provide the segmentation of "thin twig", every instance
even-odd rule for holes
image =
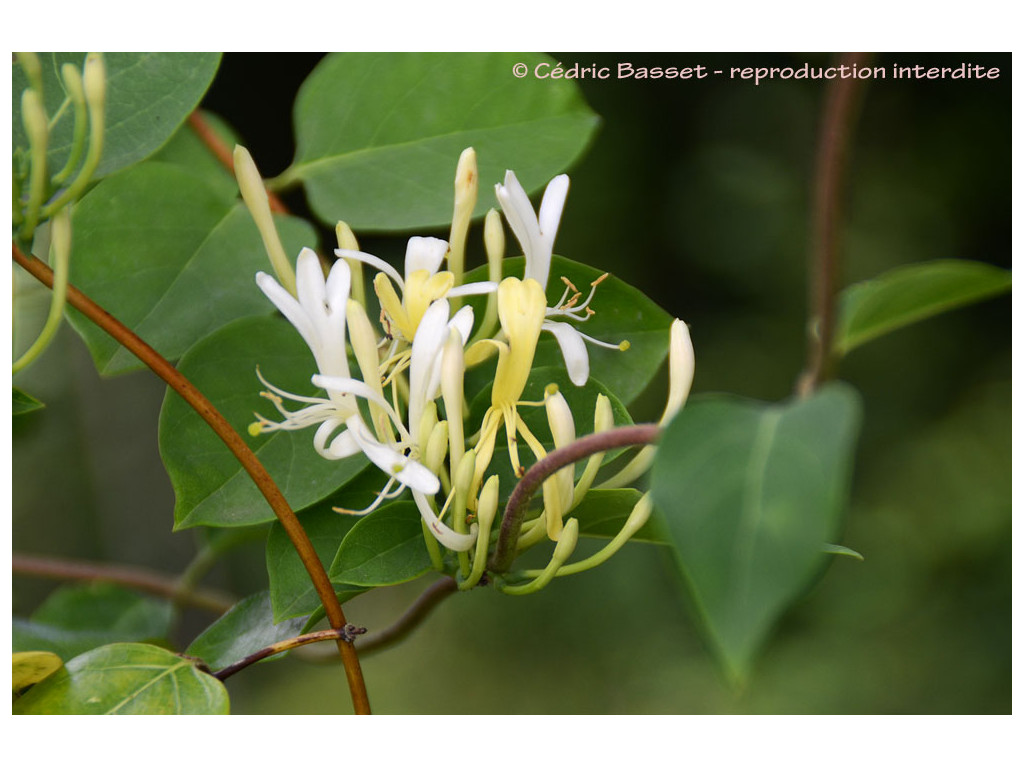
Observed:
[[[377,651],[392,645],[408,636],[423,619],[441,602],[449,595],[457,592],[457,581],[453,578],[447,575],[431,584],[391,626],[367,636],[357,643],[357,649],[363,654],[372,651]]]
[[[68,285],[67,301],[149,367],[173,389],[200,415],[222,440],[250,476],[270,505],[300,557],[313,583],[332,628],[340,629],[348,623],[329,578],[308,536],[279,488],[256,456],[237,432],[204,395],[163,357],[134,333],[75,287]],[[338,645],[352,696],[354,709],[357,714],[370,714],[370,706],[358,658],[352,644],[339,640]],[[45,263],[33,256],[27,256],[12,243],[14,261],[47,286],[52,288],[53,272]]]
[[[621,427],[603,432],[588,435],[551,452],[531,466],[516,485],[508,499],[502,520],[498,541],[489,566],[490,570],[501,573],[509,569],[514,559],[520,531],[531,497],[546,479],[562,468],[596,453],[601,453],[615,448],[652,443],[657,440],[660,430],[658,424],[640,424]]]
[[[12,553],[12,573],[58,580],[103,581],[122,585],[218,614],[224,614],[236,601],[227,593],[211,589],[192,589],[182,590],[177,577],[135,566],[113,565],[74,559],[65,559],[19,553]]]
[[[218,136],[199,110],[195,110],[188,116],[188,122],[190,127],[221,164],[234,174],[234,162],[231,148]],[[289,210],[282,200],[274,193],[268,189],[267,194],[271,210],[277,213],[288,214]]]
[[[838,291],[839,269],[838,239],[841,206],[851,138],[860,94],[867,80],[851,77],[832,81],[828,89],[820,131],[816,163],[814,201],[809,269],[809,311],[807,361],[796,385],[797,394],[803,397],[813,392],[821,381],[831,378],[835,360],[832,351],[836,322],[836,299]],[[870,58],[870,54],[846,53],[841,56],[841,64],[848,67],[862,67]]]
[[[222,681],[239,671],[259,661],[274,655],[306,645],[327,640],[333,640],[351,644],[355,636],[364,633],[365,629],[350,624],[338,629],[322,630],[298,636],[273,644],[253,653],[241,660],[223,668],[211,674]]]

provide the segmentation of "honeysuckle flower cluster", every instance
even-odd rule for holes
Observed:
[[[235,151],[236,171],[243,194],[261,233],[278,277],[261,272],[255,278],[260,289],[295,328],[313,353],[317,368],[309,381],[327,395],[286,393],[256,371],[265,388],[261,394],[277,408],[277,421],[258,413],[249,433],[315,428],[312,445],[328,461],[363,453],[387,477],[375,501],[363,510],[336,510],[363,515],[408,488],[422,517],[427,543],[438,568],[447,567],[439,545],[454,553],[460,587],[467,589],[480,582],[486,567],[501,492],[495,448],[503,431],[514,476],[525,473],[524,449],[537,462],[548,452],[523,417],[524,409],[543,409],[555,449],[571,444],[584,431],[602,432],[614,427],[612,404],[603,394],[595,396],[593,424],[578,425],[563,394],[549,384],[541,401],[523,400],[542,330],[551,333],[559,344],[569,381],[581,387],[589,380],[588,343],[628,353],[629,341],[609,342],[586,335],[578,328],[592,316],[602,277],[593,282],[586,298],[567,278],[561,299],[549,306],[546,296],[554,244],[569,188],[569,178],[561,174],[548,184],[537,212],[512,170],[494,189],[500,208],[526,258],[522,276],[503,276],[504,239],[497,210],[488,212],[483,233],[490,280],[469,283],[462,279],[465,241],[477,195],[477,171],[474,150],[463,151],[456,170],[454,215],[449,241],[427,236],[409,238],[402,272],[384,260],[361,250],[346,224],[339,222],[337,258],[327,266],[311,249],[302,249],[293,271],[282,255],[260,177],[246,150]],[[580,527],[571,514],[595,482],[604,456],[600,454],[589,457],[578,481],[573,466],[562,468],[543,481],[543,511],[523,526],[517,544],[520,551],[546,538],[557,542],[550,563],[544,570],[523,573],[528,582],[500,585],[509,593],[535,592],[557,575],[579,572],[603,562],[644,525],[651,512],[650,498],[644,495],[618,535],[597,554],[570,564]],[[676,319],[670,330],[670,395],[662,420],[668,421],[685,403],[693,376],[693,351],[685,324]],[[464,390],[466,371],[496,355],[489,406],[479,423],[466,423],[469,412]],[[650,466],[651,450],[644,450],[601,487],[628,485]],[[371,283],[381,309],[376,327],[366,313],[362,269],[375,270]],[[470,295],[485,295],[486,308],[479,323],[472,306],[459,304]]]

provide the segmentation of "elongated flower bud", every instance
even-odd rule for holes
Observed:
[[[544,482],[543,489],[545,508],[545,520],[548,537],[553,540],[558,540],[562,532],[562,519],[572,506],[573,496],[574,463],[559,470]],[[572,413],[563,395],[556,390],[545,397],[545,406],[549,424],[556,448],[560,448],[575,441],[575,429]]]
[[[296,280],[294,271],[285,251],[273,221],[268,196],[261,176],[248,150],[237,144],[233,152],[235,173],[242,197],[260,233],[267,254],[280,284],[292,295],[296,295]]]
[[[366,307],[365,282],[363,276],[362,262],[356,259],[344,257],[349,266],[351,274],[351,297]],[[359,251],[358,242],[353,232],[347,223],[343,221],[339,221],[336,226],[336,237],[341,250]]]
[[[83,71],[83,80],[86,99],[90,112],[103,112],[106,101],[106,70],[103,55],[99,53],[89,53],[86,58]]]
[[[449,271],[453,273],[456,285],[461,284],[464,269],[465,247],[467,234],[478,193],[478,172],[475,150],[468,148],[461,153],[457,167],[454,188],[454,211],[449,241],[450,247],[448,254]]]

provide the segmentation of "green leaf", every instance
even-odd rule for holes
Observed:
[[[841,355],[869,341],[897,329],[948,310],[974,303],[1007,292],[1011,286],[1011,272],[980,262],[957,260],[939,260],[903,266],[890,270],[875,278],[849,286],[842,293],[834,348]]]
[[[831,544],[825,544],[822,551],[827,554],[839,555],[849,557],[858,560],[863,561],[864,559],[863,555],[856,551],[841,545]]]
[[[12,694],[17,695],[25,689],[41,681],[61,668],[64,664],[58,655],[49,652],[41,651],[29,651],[12,654]]]
[[[266,546],[266,559],[270,585],[270,595],[274,619],[279,622],[290,618],[307,616],[321,606],[321,602],[306,570],[295,549],[280,523],[275,522],[271,527]],[[328,563],[333,560],[345,536],[361,518],[334,512],[329,505],[319,505],[302,513],[299,519],[322,563]],[[337,595],[342,602],[364,592],[364,588],[348,585],[332,580]]]
[[[571,512],[570,516],[578,519],[580,535],[601,538],[613,538],[618,534],[643,494],[635,489],[604,489],[602,490],[591,490]],[[658,544],[668,544],[671,540],[665,521],[659,513],[655,512],[645,524],[629,540]]]
[[[232,171],[225,167],[189,126],[182,126],[165,146],[150,158],[151,163],[164,163],[178,167],[199,177],[203,183],[213,189],[227,200],[232,202],[238,195],[239,191],[237,182]],[[238,134],[219,116],[203,111],[201,117],[211,129],[229,148],[241,142]]]
[[[72,261],[72,282],[169,360],[178,358],[195,341],[228,322],[242,316],[268,314],[274,309],[254,283],[255,272],[269,267],[258,231],[242,203],[207,185],[194,173],[162,163],[146,163],[103,181],[76,206],[73,218],[75,255]],[[76,312],[71,314],[72,323],[87,343],[100,373],[111,374],[139,368],[144,365],[94,324]],[[296,254],[303,245],[315,245],[315,233],[307,223],[285,216],[277,221],[285,247]]]
[[[572,384],[563,367],[536,367],[531,370],[521,400],[528,402],[541,402],[544,398],[546,386],[554,383],[563,395],[573,414],[577,435],[593,433],[596,401],[599,393],[609,397],[616,427],[633,423],[627,409],[609,389],[592,377],[581,388]],[[485,476],[498,475],[500,500],[505,501],[519,480],[513,469],[504,428],[502,426],[497,436],[492,459]],[[517,409],[530,431],[549,453],[555,447],[544,405],[531,406],[527,405]],[[491,387],[487,386],[472,402],[465,430],[468,435],[480,430],[485,415],[491,404]],[[517,440],[517,449],[521,466],[529,467],[537,460],[521,435]],[[610,462],[625,449],[615,449],[606,453],[604,463]],[[577,477],[584,472],[586,460],[574,464]]]
[[[15,651],[43,650],[52,651],[66,660],[94,648],[111,643],[127,641],[152,641],[166,638],[173,618],[171,602],[143,596],[113,584],[98,582],[89,584],[60,587],[33,613],[30,621],[14,618],[12,645]]]
[[[16,387],[12,387],[12,416],[16,417],[37,410],[44,408],[45,404]]]
[[[844,509],[860,415],[859,397],[848,385],[831,384],[806,400],[774,405],[723,397],[695,398],[665,427],[652,472],[652,491],[657,508],[664,514],[679,567],[690,587],[700,617],[727,672],[735,680],[745,679],[757,650],[782,612],[806,590],[824,563],[823,545],[836,537]]]
[[[599,381],[627,405],[643,392],[667,356],[671,316],[637,289],[610,274],[598,287],[590,306],[597,313],[584,323],[569,323],[589,336],[615,344],[625,340],[631,344],[626,351],[607,349],[589,344],[590,376]],[[591,283],[606,273],[594,267],[554,255],[547,290],[548,306],[554,306],[566,287],[559,278],[565,275],[586,297]],[[552,366],[565,368],[564,359],[555,339],[550,333],[542,331],[534,363],[535,367]],[[491,381],[494,365],[492,361],[472,369],[468,375],[467,392],[478,391],[482,383]],[[518,257],[503,260],[503,275],[523,277],[526,259]],[[467,273],[465,282],[487,280],[486,266]],[[478,319],[483,317],[483,300],[479,297],[470,297]]]
[[[245,598],[237,604],[199,635],[186,650],[187,655],[200,658],[212,669],[220,669],[247,657],[265,647],[301,634],[304,622],[302,618],[286,620],[275,625],[272,612],[270,592],[264,591]]]
[[[296,511],[320,501],[360,471],[367,463],[362,454],[336,462],[321,458],[312,445],[314,430],[276,431],[252,437],[246,431],[256,412],[277,418],[273,405],[259,394],[263,388],[256,375],[257,365],[267,380],[286,391],[313,396],[317,391],[309,382],[316,369],[313,356],[295,329],[281,317],[252,317],[233,322],[201,340],[182,357],[178,369],[204,394],[249,444]],[[238,461],[200,416],[174,392],[169,389],[159,417],[159,442],[161,454],[176,494],[175,529],[204,525],[231,527],[256,524],[275,519],[272,509]]]
[[[386,505],[359,519],[344,539],[329,569],[329,576],[334,581],[370,587],[391,585],[413,580],[431,570],[431,560],[425,544],[420,514],[414,502],[405,501]]]
[[[495,205],[491,186],[503,180],[505,169],[512,168],[528,191],[538,189],[576,160],[588,145],[599,122],[572,81],[513,77],[513,65],[520,61],[531,67],[549,58],[534,54],[481,53],[339,53],[326,57],[300,88],[295,107],[297,150],[293,164],[280,180],[303,182],[311,208],[322,221],[333,226],[340,217],[357,230],[400,230],[446,226],[451,222],[455,168],[461,152],[468,147],[476,148],[481,191],[475,213],[481,214]]]
[[[163,145],[174,133],[196,106],[210,85],[220,62],[219,53],[150,53],[105,53],[104,57],[107,79],[103,152],[95,177],[99,178],[144,159]],[[85,53],[39,53],[42,66],[44,101],[50,117],[55,116],[66,96],[59,72],[64,63],[71,63],[81,71],[85,58]],[[52,127],[47,154],[48,169],[52,173],[62,169],[70,153],[73,133],[73,109],[67,108]],[[21,96],[28,83],[21,66],[14,66],[12,89],[13,113],[12,130],[15,149],[29,146],[21,116]]]
[[[197,668],[194,662],[159,647],[133,643],[120,643],[101,647],[72,659],[65,667],[36,685],[13,704],[13,714],[229,714],[228,691],[219,680]]]

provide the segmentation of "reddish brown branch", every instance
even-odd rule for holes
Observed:
[[[294,637],[268,646],[257,651],[241,660],[223,668],[212,675],[222,681],[239,671],[259,661],[274,655],[306,645],[331,639],[346,643],[351,644],[355,636],[364,633],[365,629],[347,625],[339,629],[322,630]]]
[[[218,590],[206,589],[182,590],[177,578],[137,566],[115,565],[72,559],[57,558],[17,553],[12,553],[12,573],[56,580],[103,581],[118,584],[161,597],[165,597],[188,605],[221,615],[231,608],[235,601],[231,596]]]
[[[820,382],[831,377],[835,361],[832,350],[836,321],[836,302],[839,278],[839,240],[840,218],[849,151],[860,95],[867,80],[851,77],[832,81],[828,89],[819,136],[816,164],[809,270],[809,312],[807,362],[797,384],[797,393],[804,397],[813,392]],[[871,58],[869,53],[844,53],[839,64],[849,67],[862,67]]]
[[[391,626],[369,635],[357,643],[357,649],[362,653],[379,650],[394,644],[408,636],[419,623],[441,602],[449,595],[457,592],[457,582],[451,577],[446,576],[431,584]]]
[[[326,572],[309,538],[284,496],[263,465],[237,432],[204,395],[163,357],[133,332],[76,288],[68,285],[67,301],[149,367],[189,404],[218,435],[250,476],[270,505],[303,562],[321,601],[332,628],[340,630],[348,623]],[[356,714],[369,714],[370,708],[360,665],[353,644],[338,639],[339,652],[343,660]],[[32,256],[27,256],[13,243],[13,260],[41,282],[52,288],[53,272],[45,263]]]

